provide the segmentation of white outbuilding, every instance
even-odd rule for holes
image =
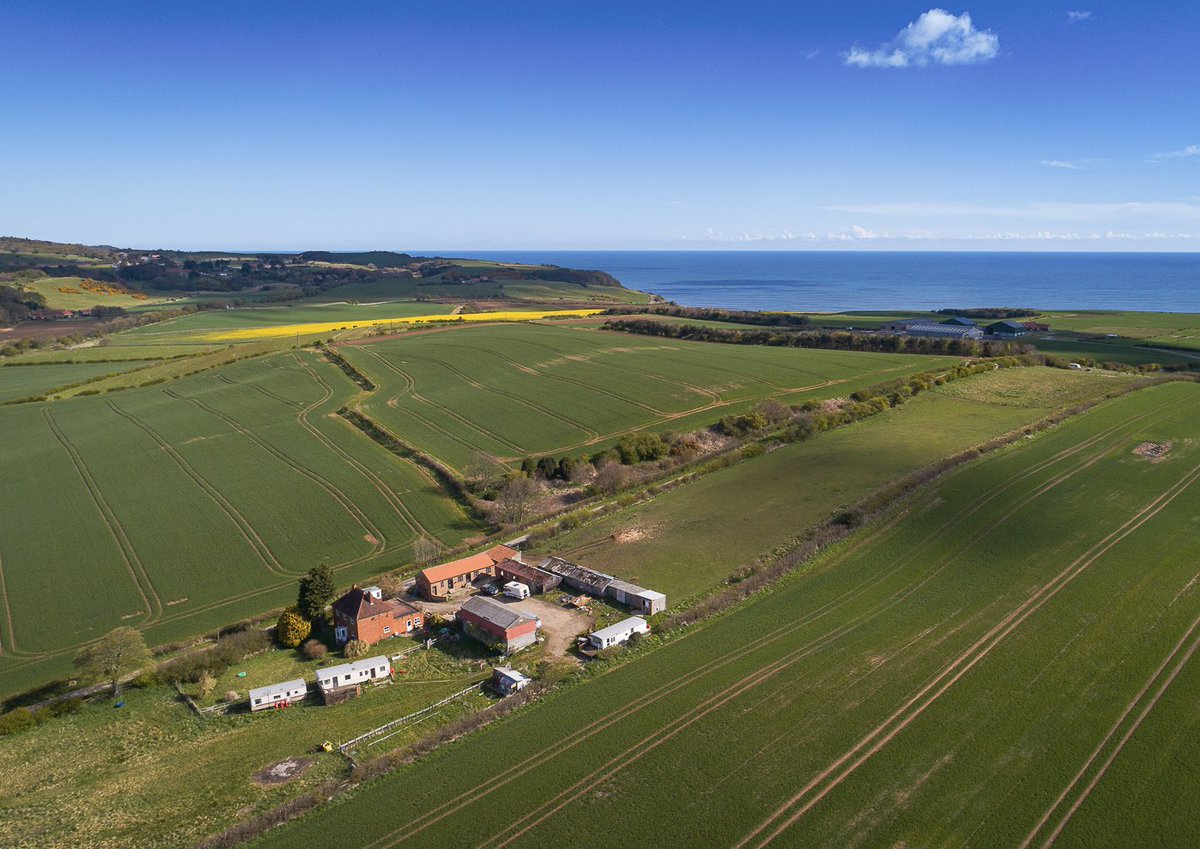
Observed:
[[[589,647],[596,650],[600,650],[624,643],[634,634],[643,634],[648,633],[650,629],[645,620],[640,617],[631,617],[622,621],[594,632],[588,636]]]
[[[252,712],[278,707],[287,707],[296,702],[303,700],[307,694],[307,686],[302,678],[249,690],[249,704]]]
[[[390,677],[390,662],[386,656],[378,656],[317,670],[318,685],[323,692],[362,684]]]

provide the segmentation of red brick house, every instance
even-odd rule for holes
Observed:
[[[424,625],[424,615],[422,611],[397,599],[384,600],[374,591],[354,588],[333,603],[333,609],[336,638],[340,645],[358,638],[371,646],[388,638],[421,630]]]
[[[443,601],[456,591],[468,588],[472,582],[482,575],[495,576],[497,563],[510,559],[520,561],[522,555],[517,550],[503,545],[497,545],[485,552],[422,570],[417,576],[416,587],[421,596],[432,601]]]

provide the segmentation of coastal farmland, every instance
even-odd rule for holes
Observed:
[[[637,822],[642,843],[738,847],[884,845],[1063,846],[1184,845],[1197,792],[1177,766],[1195,757],[1194,741],[1172,723],[1193,722],[1197,708],[1195,666],[1186,664],[1200,645],[1200,603],[1196,562],[1200,552],[1200,448],[1191,437],[1200,408],[1200,386],[1177,383],[1136,391],[955,473],[755,601],[697,627],[585,684],[550,695],[539,705],[386,778],[360,788],[338,803],[265,836],[257,847],[337,844],[358,847],[609,845],[614,822]],[[1147,440],[1174,447],[1155,462],[1133,450]]]
[[[731,346],[708,343],[650,340],[565,326],[536,324],[457,328],[452,332],[410,333],[388,338],[359,340],[339,347],[340,353],[380,388],[363,403],[364,411],[402,439],[461,471],[479,451],[507,464],[531,454],[590,454],[612,443],[623,433],[644,429],[681,432],[710,425],[725,414],[744,411],[769,396],[789,403],[847,395],[857,388],[954,363],[954,358]]]
[[[188,636],[280,605],[294,598],[296,576],[324,560],[347,582],[408,562],[411,542],[421,533],[455,546],[478,529],[424,470],[384,450],[333,413],[357,389],[338,368],[306,351],[257,357],[162,385],[50,403],[30,403],[0,408],[0,463],[7,477],[0,498],[7,529],[0,541],[4,617],[1,621],[0,691],[9,692],[64,670],[77,647],[119,625],[138,626],[151,644]]]
[[[586,566],[662,590],[679,606],[723,580],[741,567],[787,543],[803,531],[882,486],[928,464],[1024,426],[1060,408],[1094,399],[1140,379],[1060,370],[1025,368],[988,372],[959,380],[920,395],[898,409],[805,442],[783,446],[762,456],[713,473],[554,538],[544,549]]]

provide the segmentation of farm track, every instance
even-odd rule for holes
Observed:
[[[33,660],[43,659],[46,655],[24,651],[20,649],[16,639],[14,622],[7,592],[7,586],[3,566],[3,559],[0,555],[0,600],[3,604],[5,621],[4,640],[0,640],[0,656],[6,655],[18,658],[29,658]],[[7,649],[2,645],[6,640],[8,644]]]
[[[107,404],[113,412],[140,429],[156,443],[159,447],[222,511],[237,529],[245,541],[258,556],[268,572],[281,575],[289,574],[273,551],[259,535],[249,520],[191,465],[170,443],[148,424],[118,407],[113,401],[107,400]]]
[[[924,544],[980,510],[1004,492],[1040,472],[1074,456],[1131,427],[1152,414],[1146,413],[1105,429],[1092,437],[1066,449],[1010,478],[1003,486],[996,488],[969,504],[940,527],[933,530],[914,548],[913,553],[885,573],[835,598],[795,621],[765,634],[755,645],[740,648],[697,670],[678,677],[639,697],[605,717],[598,719],[560,740],[407,823],[402,836],[392,839],[401,829],[386,833],[363,848],[372,849],[395,846],[544,764],[548,760],[577,746],[596,734],[637,713],[682,688],[763,648],[828,615],[899,572],[920,553]],[[1059,475],[1038,492],[1043,493],[1075,473],[1098,462],[1110,449],[1104,446],[1076,469]],[[864,537],[851,545],[838,559],[843,559],[872,541],[878,534],[900,520],[898,516],[874,534]],[[824,637],[837,636],[842,629],[838,627]],[[926,575],[919,583],[927,582],[934,575]],[[860,615],[859,619],[874,612],[869,610]],[[758,676],[753,672],[745,681]]]
[[[316,484],[340,504],[347,515],[354,520],[374,539],[372,555],[379,555],[385,546],[385,535],[365,513],[337,486],[314,470],[264,440],[232,418],[194,397],[181,396],[169,389],[163,392],[173,398],[193,404],[214,417],[222,421],[265,451]]]
[[[1069,783],[1046,811],[1020,845],[1018,849],[1028,849],[1034,842],[1113,740],[1136,709],[1142,707],[1104,760],[1099,764],[1091,778],[1078,793],[1072,803],[1043,841],[1038,844],[1040,849],[1049,849],[1103,777],[1129,741],[1200,647],[1200,636],[1196,637],[1184,651],[1184,645],[1200,628],[1200,618],[1198,616],[1123,711]],[[1146,696],[1175,658],[1179,659],[1151,696]]]
[[[428,531],[407,508],[400,496],[391,489],[381,477],[331,440],[309,421],[310,414],[332,398],[334,391],[331,385],[307,364],[302,362],[297,355],[292,354],[303,372],[313,379],[324,390],[324,398],[302,409],[297,416],[297,421],[329,449],[342,458],[368,480],[394,510],[398,517],[415,536],[421,534],[430,535]],[[422,472],[419,467],[410,463],[415,468]],[[399,457],[402,462],[410,462]]]
[[[769,845],[914,721],[1029,618],[1102,556],[1149,521],[1200,478],[1200,464],[1105,538],[1040,587],[1037,591],[944,668],[940,673],[885,720],[788,800],[736,845],[735,849],[751,845],[758,849]],[[762,840],[757,837],[774,825],[772,829]]]
[[[719,692],[625,750],[605,764],[587,775],[523,819],[509,824],[508,829],[518,826],[536,814],[540,814],[516,833],[495,844],[493,849],[501,849],[540,824],[568,805],[587,787],[597,787],[695,723],[736,698],[760,686],[804,659],[829,646],[908,599],[1015,514],[1071,477],[1100,461],[1109,451],[1105,448],[1085,462],[1055,477],[1031,494],[1018,501],[1013,508],[978,532],[974,538],[945,557],[938,565],[915,581],[837,628],[801,646],[779,659],[749,674],[731,687]],[[919,545],[910,556],[902,559],[896,568],[888,571],[888,577],[910,564],[924,548]],[[490,839],[479,844],[479,849],[489,844]],[[941,530],[949,529],[951,523],[946,523]],[[879,581],[871,581],[867,586],[877,585]]]
[[[51,432],[66,451],[89,492],[92,500],[109,530],[138,592],[146,606],[147,618],[140,624],[145,625],[154,624],[162,615],[164,606],[124,528],[108,503],[79,452],[61,430],[48,409],[44,407],[42,414]]]
[[[271,399],[275,400],[295,409],[299,409],[303,408],[303,404],[291,401],[277,394],[254,382],[235,381],[219,373],[213,375],[217,380],[228,385],[248,388]]]

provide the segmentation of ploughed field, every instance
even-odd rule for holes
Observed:
[[[1197,829],[1200,687],[1200,439],[1200,386],[1175,382],[1130,394],[959,470],[747,606],[689,629],[685,635],[589,682],[548,696],[543,702],[263,838],[257,845],[538,847],[612,845],[615,823],[645,846],[909,846],[1086,847],[1189,844]],[[1146,442],[1171,446],[1165,453],[1135,451]]]
[[[294,598],[296,577],[324,559],[346,583],[408,562],[412,540],[422,533],[454,546],[477,529],[422,469],[384,450],[333,413],[358,389],[339,369],[308,351],[255,358],[160,385],[97,396],[0,408],[0,466],[6,474],[0,502],[6,525],[0,540],[0,646],[0,692],[9,692],[66,670],[78,646],[120,625],[138,626],[152,645],[187,636],[281,605]]]
[[[340,347],[340,353],[379,387],[362,405],[366,412],[402,440],[461,471],[480,453],[509,464],[531,455],[586,455],[612,444],[622,434],[644,429],[681,432],[710,425],[726,414],[745,411],[767,397],[795,404],[807,399],[843,396],[869,385],[952,364],[954,358],[739,346],[650,339],[564,326],[538,324],[467,327],[358,342]]]

